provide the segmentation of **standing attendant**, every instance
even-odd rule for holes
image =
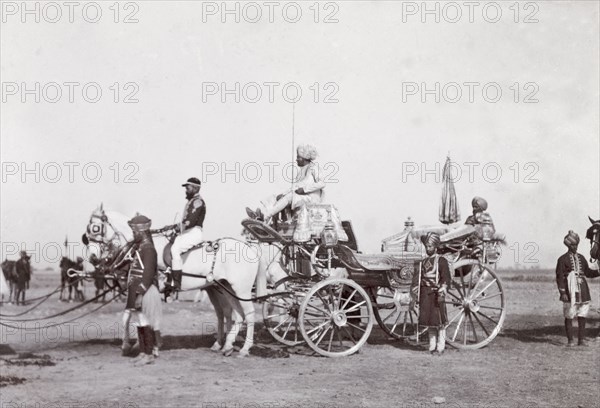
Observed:
[[[20,259],[16,261],[15,268],[17,276],[16,289],[16,304],[25,305],[25,292],[29,285],[29,281],[31,277],[31,269],[29,260],[30,258],[25,251],[21,251],[20,255]]]
[[[414,274],[411,290],[411,310],[415,301],[419,301],[419,325],[428,327],[429,343],[429,351],[432,355],[436,353],[440,355],[445,351],[446,326],[448,322],[446,307],[444,302],[447,288],[451,281],[450,270],[448,261],[436,252],[440,243],[440,235],[430,232],[421,238],[426,249],[427,257],[419,263],[419,272]]]
[[[563,240],[568,249],[567,253],[558,258],[556,269],[556,280],[560,296],[560,301],[563,302],[563,312],[565,320],[566,335],[568,340],[567,347],[574,347],[573,330],[572,320],[577,316],[578,326],[578,346],[587,346],[584,340],[585,336],[585,332],[586,318],[589,312],[591,298],[589,288],[585,277],[592,278],[600,276],[600,271],[590,269],[584,256],[576,252],[580,239],[578,234],[570,230]]]
[[[136,248],[134,258],[129,272],[128,285],[128,296],[124,321],[128,321],[130,313],[137,318],[138,339],[140,346],[140,358],[136,361],[135,366],[153,364],[160,342],[160,321],[162,317],[162,308],[160,296],[158,289],[157,254],[150,231],[151,220],[142,215],[137,215],[128,222],[133,232]]]

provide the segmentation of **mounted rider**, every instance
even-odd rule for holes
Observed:
[[[182,232],[176,238],[171,247],[172,265],[172,276],[175,290],[180,290],[181,286],[183,263],[181,254],[203,241],[203,224],[206,213],[206,205],[199,193],[202,184],[198,178],[192,177],[187,180],[182,186],[185,190],[187,202],[184,208],[182,223],[170,226],[177,232]]]
[[[317,156],[317,151],[315,147],[306,143],[297,147],[297,155],[296,162],[300,170],[294,182],[294,190],[290,189],[276,196],[276,200],[268,200],[262,201],[263,209],[259,208],[255,211],[247,207],[246,212],[250,218],[256,219],[264,221],[277,214],[289,206],[294,210],[308,204],[318,204],[323,201],[325,184],[322,172],[315,160]]]
[[[130,313],[137,317],[138,323],[138,339],[140,346],[140,359],[136,361],[136,365],[154,364],[154,358],[158,353],[158,348],[160,344],[160,321],[162,317],[161,302],[158,286],[157,253],[150,233],[151,220],[143,215],[137,215],[127,222],[132,229],[136,245],[127,283],[128,294],[124,321],[128,321]],[[129,350],[124,349],[124,355]]]

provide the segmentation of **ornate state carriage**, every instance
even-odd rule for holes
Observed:
[[[287,223],[277,222],[272,226],[259,221],[247,219],[241,222],[245,229],[261,243],[276,246],[280,252],[278,266],[286,272],[285,277],[271,284],[272,294],[263,305],[263,316],[266,327],[277,340],[288,345],[297,345],[305,341],[318,354],[332,357],[348,355],[358,351],[367,340],[371,332],[374,318],[385,333],[394,338],[416,342],[426,329],[418,326],[418,309],[411,301],[410,289],[420,261],[425,256],[417,237],[419,231],[409,230],[383,241],[382,254],[363,254],[359,252],[351,222],[341,220],[334,206],[325,204],[303,206],[294,221]],[[485,256],[491,253],[490,247],[477,252],[475,244],[470,241],[472,232],[446,236],[442,250],[451,262],[453,281],[446,298],[449,320],[447,332],[449,343],[458,348],[480,348],[491,342],[501,329],[505,314],[504,292],[500,283]]]

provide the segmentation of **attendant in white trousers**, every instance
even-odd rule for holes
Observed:
[[[177,232],[181,231],[181,234],[177,236],[171,248],[172,262],[172,275],[175,290],[180,290],[181,286],[183,263],[181,254],[203,241],[203,223],[206,213],[206,205],[199,193],[202,184],[198,178],[191,177],[181,186],[185,187],[187,202],[184,208],[182,222],[173,226]]]
[[[451,283],[449,264],[445,258],[436,252],[440,244],[440,235],[430,232],[421,238],[428,256],[420,263],[418,273],[414,274],[411,290],[412,298],[410,308],[414,309],[414,303],[419,301],[419,326],[428,327],[429,341],[429,352],[433,354],[442,355],[445,349],[446,327],[448,320],[445,302],[445,297],[448,287]]]

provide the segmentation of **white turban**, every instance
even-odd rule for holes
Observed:
[[[317,156],[317,151],[315,147],[311,145],[307,144],[302,144],[304,145],[299,145],[297,148],[297,152],[298,156],[311,161],[315,160]]]

